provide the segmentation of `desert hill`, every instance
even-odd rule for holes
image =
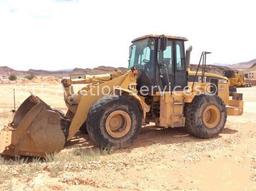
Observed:
[[[16,70],[7,66],[0,66],[0,78],[8,78],[9,75],[13,74],[19,76],[24,77],[28,75],[41,76],[53,76],[58,78],[65,77],[72,75],[91,74],[93,75],[98,74],[109,73],[117,69],[123,71],[127,71],[127,68],[121,67],[115,68],[117,67],[107,66],[101,66],[93,68],[78,68],[62,70],[55,71],[41,70],[30,69],[26,71],[24,71]],[[256,59],[254,59],[247,62],[241,62],[239,63],[226,66],[218,65],[207,65],[206,68],[206,72],[209,72],[218,74],[223,75],[225,70],[231,70],[229,69],[238,70],[244,70],[255,71],[256,69]],[[197,69],[197,65],[195,64],[191,64],[191,70],[195,71]],[[201,66],[200,69],[201,71]]]
[[[206,72],[215,73],[221,75],[223,75],[225,70],[230,70],[230,68],[226,66],[212,65],[207,65],[206,68]],[[197,69],[197,65],[193,64],[191,64],[190,67],[192,71],[196,71]],[[203,70],[202,69],[202,68],[200,65],[199,71]]]
[[[7,75],[13,74],[17,74],[17,71],[7,66],[0,66],[0,75],[4,76]]]
[[[245,70],[252,67],[252,66],[256,64],[256,59],[254,59],[246,62],[242,62],[235,64],[230,65],[230,66],[232,69]]]
[[[12,74],[19,76],[33,75],[38,76],[52,76],[59,77],[68,76],[72,74],[100,74],[107,73],[113,71],[117,69],[122,71],[126,71],[127,69],[123,67],[118,67],[118,68],[106,66],[101,66],[94,68],[84,68],[86,69],[80,68],[76,68],[69,70],[60,70],[56,71],[40,70],[30,69],[26,71],[22,71],[13,69],[7,66],[0,66],[0,76],[3,77],[7,77]]]
[[[248,71],[256,71],[256,63],[254,63],[251,67],[246,70]]]

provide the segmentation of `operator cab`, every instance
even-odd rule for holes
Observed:
[[[188,76],[186,68],[186,58],[184,46],[184,42],[188,39],[181,37],[158,35],[147,35],[134,39],[130,47],[129,68],[135,67],[139,72],[139,76],[137,82],[138,89],[145,86],[151,90],[150,93],[155,92],[161,88],[161,90],[177,90],[182,89],[187,86]],[[188,59],[190,54],[188,54]]]

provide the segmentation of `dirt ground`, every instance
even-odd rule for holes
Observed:
[[[54,156],[50,156],[47,162],[43,162],[37,159],[29,162],[25,159],[13,161],[7,161],[0,158],[0,190],[113,190],[177,190],[196,191],[200,190],[204,191],[211,190],[221,191],[246,190],[256,190],[256,87],[239,89],[239,91],[244,93],[245,109],[243,116],[235,117],[229,117],[225,129],[217,138],[206,140],[197,139],[189,135],[181,128],[161,130],[163,129],[144,128],[135,142],[130,148],[108,153],[101,153],[84,137],[77,137],[61,152]],[[65,110],[65,106],[62,98],[63,93],[60,85],[51,85],[47,84],[43,85],[33,84],[16,86],[18,85],[1,85],[0,100],[0,125],[2,126],[12,119],[12,115],[10,111],[13,107],[13,98],[12,93],[14,87],[16,91],[17,106],[28,96],[30,91],[40,97],[52,106],[59,109]]]

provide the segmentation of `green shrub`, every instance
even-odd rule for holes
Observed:
[[[24,77],[27,78],[25,79],[31,80],[35,78],[35,75],[34,74],[30,74]]]
[[[17,80],[17,76],[14,74],[10,74],[12,75],[9,75],[8,79],[11,81],[16,81]]]

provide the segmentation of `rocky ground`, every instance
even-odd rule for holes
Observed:
[[[86,136],[79,136],[73,139],[63,151],[53,156],[48,156],[47,162],[43,162],[37,159],[30,161],[28,159],[12,160],[13,161],[0,159],[0,190],[7,190],[117,190],[184,190],[188,191],[207,190],[239,190],[256,190],[256,87],[239,89],[239,91],[244,93],[245,105],[245,112],[243,116],[235,117],[229,117],[225,130],[217,137],[213,139],[205,140],[197,139],[188,135],[182,128],[171,129],[161,130],[163,129],[144,128],[138,138],[130,148],[117,151],[101,152],[88,141]],[[47,85],[42,89],[42,85],[37,87],[30,85],[26,86],[11,84],[13,85],[2,85],[0,103],[1,108],[0,115],[0,121],[2,125],[11,119],[12,115],[9,111],[12,109],[12,89],[16,87],[17,106],[29,95],[28,91],[32,89],[34,93],[51,105],[59,109],[64,109],[65,106],[62,100],[62,88],[58,85]]]

